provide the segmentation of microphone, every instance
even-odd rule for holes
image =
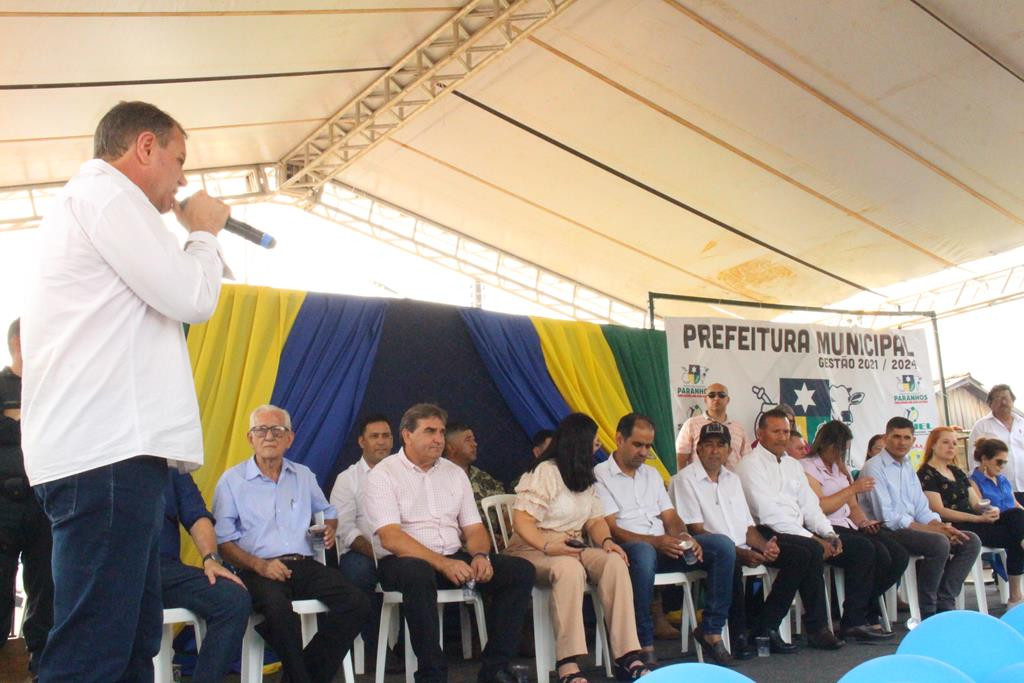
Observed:
[[[261,231],[242,221],[233,218],[229,216],[225,224],[223,229],[266,249],[273,249],[276,245],[276,239],[270,235]],[[183,210],[190,198],[186,198],[179,203]]]

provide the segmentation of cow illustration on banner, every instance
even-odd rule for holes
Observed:
[[[886,421],[896,415],[910,418],[918,438],[910,457],[918,463],[927,433],[938,424],[937,406],[933,395],[926,340],[922,330],[883,331],[706,318],[671,318],[666,321],[673,413],[676,431],[687,418],[703,413],[707,385],[719,383],[729,388],[728,418],[740,422],[753,433],[759,415],[782,403],[792,408],[797,428],[811,442],[821,424],[838,419],[851,428],[855,438],[849,457],[851,466],[860,467],[871,435],[883,432]]]

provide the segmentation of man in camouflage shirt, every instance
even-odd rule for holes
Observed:
[[[484,517],[481,505],[481,500],[487,497],[507,493],[505,486],[491,475],[473,465],[477,458],[477,444],[473,431],[465,423],[449,422],[446,426],[445,438],[446,442],[444,456],[464,470],[469,479],[477,506],[482,518]],[[492,522],[496,522],[492,515]]]

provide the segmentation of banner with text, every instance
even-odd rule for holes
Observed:
[[[706,386],[717,383],[725,385],[731,398],[727,408],[729,419],[740,422],[753,442],[757,416],[782,402],[793,407],[798,428],[810,443],[820,425],[837,418],[847,424],[855,435],[849,458],[855,468],[863,463],[869,438],[884,431],[885,423],[893,416],[908,417],[915,425],[916,441],[911,456],[917,466],[926,437],[939,422],[924,330],[885,331],[708,318],[669,318],[665,321],[675,432],[687,418],[704,412]]]

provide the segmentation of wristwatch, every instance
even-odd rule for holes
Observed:
[[[223,564],[221,556],[215,551],[213,551],[203,556],[202,561],[204,563],[209,560],[212,560],[218,563]]]

